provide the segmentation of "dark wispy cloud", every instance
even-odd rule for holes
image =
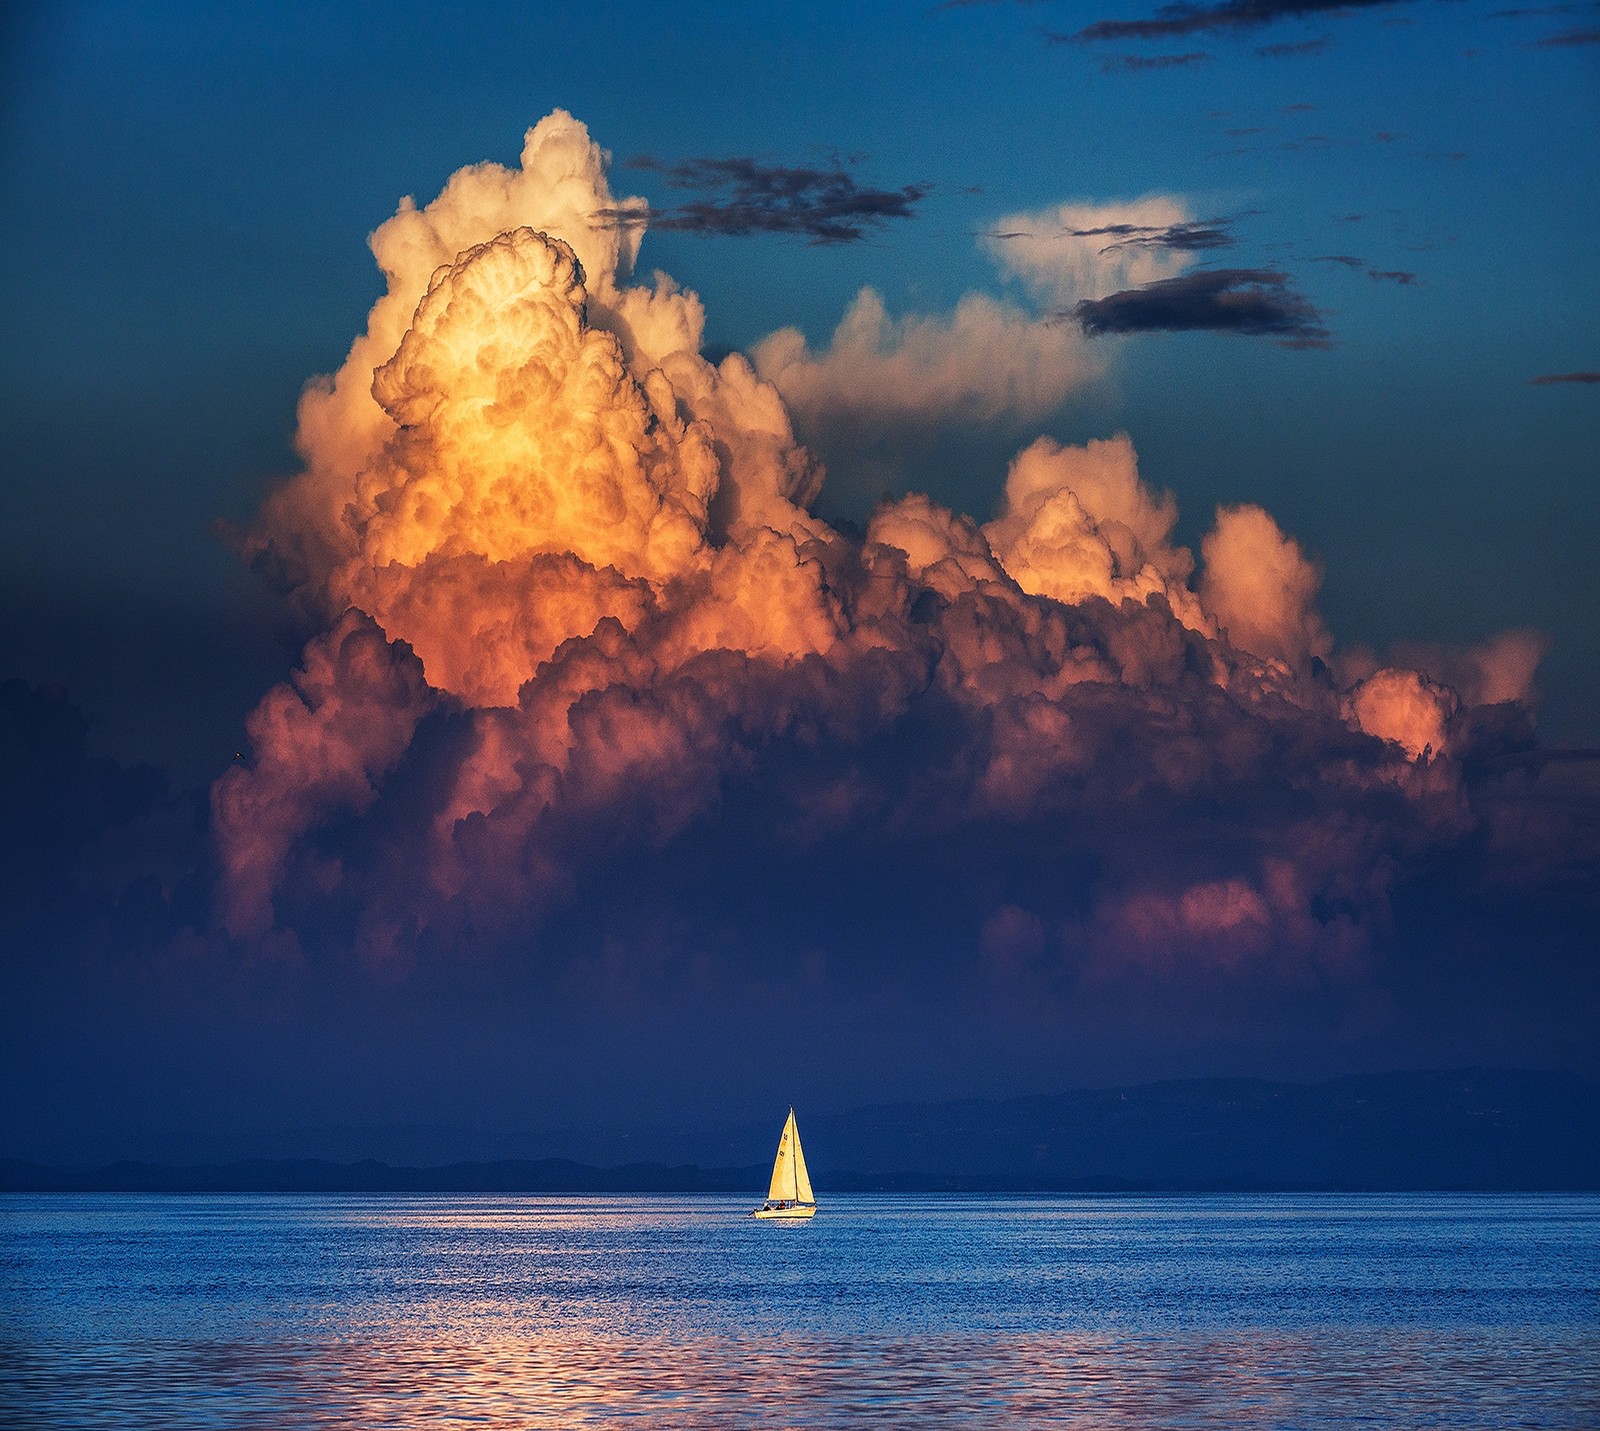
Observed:
[[[1079,42],[1159,40],[1204,33],[1237,32],[1265,27],[1278,21],[1388,7],[1406,0],[1221,0],[1210,4],[1179,3],[1162,6],[1150,18],[1130,20],[1104,20],[1093,23],[1071,36]]]
[[[1364,271],[1367,277],[1378,282],[1390,282],[1403,286],[1417,286],[1422,282],[1415,272],[1407,270],[1380,270],[1368,266],[1366,260],[1358,256],[1346,254],[1312,256],[1308,262],[1336,264],[1356,272]]]
[[[1280,42],[1259,47],[1256,52],[1260,57],[1276,58],[1310,55],[1324,52],[1333,46],[1331,36],[1322,36],[1312,39],[1299,42]]]
[[[1317,308],[1291,287],[1287,275],[1277,270],[1229,268],[1201,271],[1080,302],[1071,311],[1086,333],[1093,335],[1162,331],[1211,331],[1270,336],[1295,346],[1326,346],[1330,339]]]
[[[820,246],[856,242],[890,221],[914,217],[917,204],[932,190],[928,183],[915,183],[896,188],[877,188],[861,184],[844,165],[836,161],[825,167],[772,165],[748,156],[690,158],[673,164],[648,154],[630,159],[630,167],[661,174],[673,189],[698,192],[698,196],[666,209],[606,209],[596,216],[607,221],[710,236],[746,236],[757,233],[797,234]]]
[[[1567,373],[1538,375],[1529,380],[1530,385],[1584,384],[1600,384],[1600,371],[1576,371]]]
[[[1600,28],[1571,30],[1542,38],[1531,43],[1532,48],[1543,49],[1577,47],[1600,44]]]
[[[1109,252],[1123,248],[1155,248],[1190,252],[1230,247],[1236,242],[1229,228],[1233,220],[1227,218],[1215,218],[1159,226],[1122,223],[1064,230],[1067,236],[1078,238],[1107,238],[1100,252]]]
[[[1212,57],[1206,52],[1197,51],[1179,54],[1147,56],[1127,55],[1109,58],[1102,62],[1101,68],[1104,73],[1134,73],[1190,67],[1209,63]],[[1052,36],[1056,41],[1069,42],[1073,37]]]

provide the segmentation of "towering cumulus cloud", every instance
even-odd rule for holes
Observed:
[[[225,928],[236,937],[338,938],[380,962],[464,932],[535,948],[541,924],[607,873],[606,899],[626,900],[630,864],[696,870],[701,902],[718,877],[708,841],[740,839],[746,868],[829,844],[902,852],[899,898],[934,899],[959,868],[975,909],[968,954],[1010,969],[1075,960],[1082,969],[1349,968],[1408,862],[1463,837],[1475,824],[1461,759],[1484,732],[1510,729],[1539,651],[1533,637],[1405,665],[1338,659],[1315,606],[1319,570],[1259,507],[1224,508],[1196,561],[1174,538],[1176,502],[1144,485],[1127,436],[1071,448],[1040,438],[1015,457],[996,516],[986,525],[915,495],[880,505],[859,541],[810,514],[823,474],[795,437],[780,393],[737,353],[715,366],[701,355],[701,304],[663,275],[632,282],[645,206],[610,194],[603,153],[572,117],[556,111],[529,132],[520,168],[468,167],[426,208],[407,202],[371,239],[388,286],[338,374],[307,389],[298,418],[304,469],[271,497],[242,547],[322,622],[293,678],[266,695],[250,721],[251,756],[213,788]],[[1013,261],[1039,284],[1055,263],[1038,234]],[[733,794],[761,818],[739,836],[717,834]],[[1137,214],[1140,233],[1185,217],[1159,204]],[[1098,235],[1104,214],[1055,216]],[[785,891],[781,900],[826,902],[827,890]],[[1077,362],[1044,346],[1029,363]],[[1117,263],[1166,263],[1135,247]]]

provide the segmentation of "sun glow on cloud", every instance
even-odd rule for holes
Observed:
[[[980,419],[1002,406],[1041,415],[1089,369],[1082,332],[975,298],[947,320],[892,320],[864,293],[822,360],[789,333],[714,365],[701,355],[702,306],[666,276],[632,282],[643,225],[608,218],[643,206],[610,193],[604,155],[579,121],[557,110],[528,132],[520,168],[466,167],[424,208],[407,200],[370,241],[389,285],[338,374],[307,389],[298,418],[304,469],[270,497],[242,547],[323,619],[293,679],[268,693],[250,720],[252,759],[219,779],[212,794],[228,933],[259,939],[293,921],[283,912],[355,897],[359,946],[371,960],[397,958],[431,926],[527,927],[560,902],[595,840],[659,850],[709,816],[727,779],[768,780],[775,815],[820,838],[850,824],[964,829],[1055,820],[1092,845],[1100,872],[1088,911],[1050,925],[1019,909],[1006,918],[1106,958],[1183,959],[1227,969],[1283,949],[1338,968],[1380,910],[1396,854],[1459,838],[1470,825],[1454,756],[1529,692],[1538,647],[1514,636],[1481,653],[1419,652],[1415,669],[1339,657],[1316,609],[1319,569],[1260,507],[1222,509],[1196,560],[1174,541],[1175,499],[1146,487],[1125,434],[1074,449],[1040,438],[1013,459],[999,515],[985,525],[914,494],[880,505],[859,542],[811,514],[824,474],[795,437],[786,403],[854,403],[867,414],[938,403]],[[1134,244],[1099,255],[1108,226],[1154,233],[1193,221],[1173,200],[1006,220],[1031,242],[997,251],[1013,272],[1053,303],[1180,273],[1189,251]],[[1164,805],[1228,811],[1229,836],[1198,852],[1155,815],[1138,839],[1095,833],[1156,791]],[[938,729],[916,780],[874,764],[868,747]],[[323,834],[349,822],[372,824],[361,861],[343,860]],[[1241,792],[1265,787],[1292,793],[1281,809],[1266,820]],[[401,771],[423,769],[404,800],[388,797]]]

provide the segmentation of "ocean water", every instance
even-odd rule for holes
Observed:
[[[1587,1196],[829,1197],[810,1224],[755,1223],[745,1200],[715,1197],[131,1196],[0,1197],[0,1425],[30,1428],[159,1428],[1057,1426],[1091,1428],[1600,1427],[1600,1198]]]

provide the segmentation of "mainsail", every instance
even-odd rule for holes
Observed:
[[[784,1202],[814,1203],[814,1196],[799,1138],[794,1112],[791,1107],[781,1135],[767,1197],[769,1203]]]

